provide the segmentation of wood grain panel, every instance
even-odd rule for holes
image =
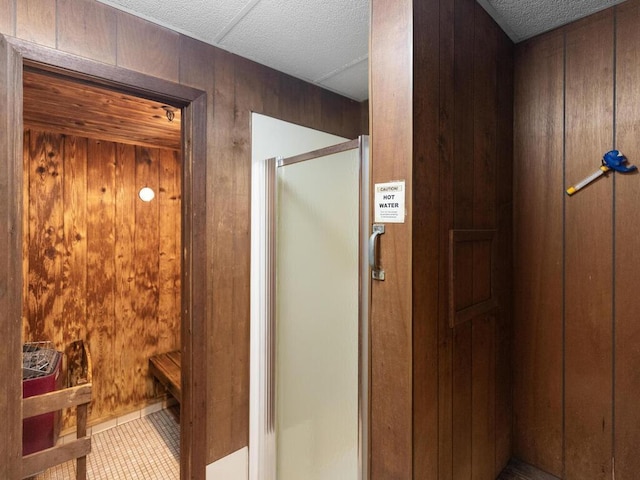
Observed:
[[[514,82],[514,47],[512,42],[498,26],[494,25],[498,45],[497,56],[499,60],[497,64],[497,106],[498,118],[496,139],[497,145],[496,155],[497,175],[497,224],[498,234],[495,240],[497,255],[496,262],[495,297],[500,306],[496,320],[496,376],[495,381],[496,395],[496,454],[495,478],[507,464],[512,454],[512,433],[513,397],[512,366],[513,362],[512,347],[513,283],[513,164]]]
[[[440,238],[440,201],[439,194],[440,170],[440,153],[438,149],[438,136],[431,133],[439,131],[439,74],[437,68],[432,68],[439,63],[439,0],[430,0],[414,4],[414,21],[422,26],[414,31],[414,85],[413,100],[414,104],[413,175],[415,184],[421,187],[414,190],[413,207],[421,215],[415,215],[412,227],[413,333],[413,478],[439,478],[439,451],[432,446],[438,442],[438,402],[438,369],[431,367],[438,364],[438,323],[439,291],[430,287],[439,283],[439,260],[438,249],[429,247],[438,245]]]
[[[471,395],[473,412],[472,417],[472,436],[471,440],[472,448],[472,479],[493,480],[495,473],[495,320],[495,315],[487,315],[476,318],[472,325],[472,388]]]
[[[474,3],[474,40],[473,63],[474,100],[473,137],[474,154],[473,175],[473,226],[477,229],[495,229],[496,223],[497,104],[497,40],[493,28],[493,21],[478,3]],[[495,315],[481,315],[472,321],[472,479],[493,479],[495,469]],[[473,302],[491,302],[496,267],[493,241],[473,242]]]
[[[63,301],[62,282],[64,249],[63,238],[63,206],[62,175],[63,163],[62,138],[42,132],[34,132],[30,137],[29,150],[30,154],[29,173],[29,271],[28,275],[30,315],[30,341],[53,341],[58,347],[62,347],[63,337],[62,323]]]
[[[17,2],[16,25],[16,36],[43,45],[51,47],[55,47],[56,41],[56,4],[55,0],[22,0]],[[8,10],[0,10],[5,12]]]
[[[453,472],[451,477],[455,480],[472,480],[472,426],[473,422],[472,411],[472,322],[467,322],[455,328],[453,332],[452,391],[453,389],[452,411]]]
[[[115,363],[114,346],[116,326],[114,316],[110,314],[115,308],[115,203],[115,143],[88,140],[87,189],[87,294],[87,340],[93,361],[94,400],[90,408],[90,416],[96,419],[107,418],[117,407],[117,392],[112,388],[113,382],[111,375]]]
[[[22,188],[24,193],[22,201],[22,230],[23,234],[22,243],[22,275],[23,279],[22,286],[22,315],[21,338],[28,338],[31,326],[27,320],[29,317],[29,284],[28,280],[29,270],[29,251],[30,247],[29,240],[29,210],[30,200],[28,195],[30,183],[30,163],[31,159],[30,154],[30,132],[26,129],[23,134],[22,143],[22,167],[23,171],[22,180]]]
[[[236,99],[235,94],[236,84],[234,60],[232,55],[222,54],[215,56],[214,80],[217,92],[214,97],[213,140],[212,145],[218,145],[215,168],[208,169],[208,184],[215,184],[219,186],[208,199],[207,207],[212,209],[214,217],[211,225],[220,225],[224,228],[207,230],[213,241],[210,245],[209,266],[215,273],[211,281],[213,295],[209,296],[207,306],[219,312],[216,316],[216,321],[211,327],[211,334],[207,340],[210,357],[220,364],[221,371],[226,372],[223,378],[208,385],[208,397],[212,399],[214,415],[208,417],[208,428],[219,428],[221,432],[208,447],[209,457],[220,458],[240,448],[246,442],[244,431],[248,426],[235,423],[235,412],[248,406],[228,401],[235,389],[242,389],[248,379],[242,376],[238,377],[237,366],[232,365],[232,358],[229,354],[235,345],[245,349],[246,339],[237,329],[247,328],[247,317],[234,317],[234,310],[239,302],[233,302],[234,285],[233,259],[238,252],[233,243],[235,220],[232,213],[236,206],[233,196],[235,173],[248,168],[246,164],[234,166],[234,159],[247,157],[236,157],[234,151],[245,151],[247,130],[235,122]],[[213,262],[213,258],[219,258],[221,262]],[[226,209],[220,209],[219,205],[226,205]]]
[[[158,195],[159,209],[158,296],[158,319],[157,352],[180,350],[180,313],[180,304],[181,218],[181,158],[177,152],[160,150],[159,155],[160,167]]]
[[[145,398],[152,387],[152,380],[148,372],[148,359],[157,352],[158,337],[159,273],[159,203],[157,199],[149,202],[144,202],[137,198],[135,202],[135,214],[136,224],[133,261],[136,293],[132,305],[135,317],[144,321],[136,322],[139,347],[132,352],[137,367],[136,371],[127,372],[126,384],[136,383],[137,389],[133,391],[135,398]],[[159,167],[159,150],[145,147],[136,147],[135,168],[135,193],[147,185],[158,195]],[[146,382],[136,381],[141,375]]]
[[[179,150],[181,139],[181,113],[179,108],[113,90],[107,89],[65,77],[27,70],[24,75],[24,104],[23,109],[26,127],[50,132],[75,135],[89,138],[154,147],[165,147]],[[170,108],[174,118],[169,122],[165,108]]]
[[[12,36],[15,35],[15,8],[16,10],[15,0],[0,0],[0,11],[5,12],[0,18],[0,33]]]
[[[63,189],[64,225],[64,251],[65,255],[63,268],[64,294],[63,317],[65,333],[63,343],[65,347],[75,341],[80,340],[86,337],[86,297],[87,272],[87,220],[85,207],[87,195],[87,140],[80,137],[67,136],[62,138],[64,143],[64,170],[62,174]]]
[[[439,271],[444,272],[448,267],[449,255],[449,232],[454,228],[453,179],[453,171],[455,132],[455,72],[454,65],[455,35],[454,24],[455,2],[440,2],[439,72],[439,136],[438,140],[439,160],[439,210],[440,214],[439,231]],[[438,449],[438,467],[437,478],[444,480],[453,480],[453,451],[453,363],[454,334],[449,325],[449,282],[439,275],[438,312]]]
[[[559,477],[563,471],[563,294],[563,81],[564,39],[561,31],[517,46],[515,63],[514,180],[514,323],[513,330],[514,394],[514,455]]]
[[[614,373],[615,421],[614,453],[616,477],[621,479],[634,478],[640,470],[640,457],[636,448],[640,443],[640,413],[637,400],[640,396],[640,357],[637,352],[640,341],[640,323],[638,319],[640,301],[636,295],[630,294],[630,286],[637,284],[640,267],[640,257],[638,253],[638,235],[640,195],[639,179],[637,175],[615,176],[615,273],[615,369]],[[640,64],[637,53],[640,46],[640,33],[638,26],[640,19],[640,2],[633,0],[616,7],[617,27],[617,46],[616,119],[616,147],[628,156],[630,163],[639,164],[640,141],[637,131],[640,109],[638,102],[640,87],[637,80],[640,73]]]
[[[117,11],[114,9],[97,2],[89,0],[57,0],[57,49],[104,63],[115,65],[117,48]]]
[[[139,379],[130,377],[139,367],[139,355],[131,355],[131,350],[136,351],[143,347],[140,341],[143,328],[140,323],[149,319],[137,316],[134,307],[137,295],[135,244],[136,246],[136,205],[137,201],[136,188],[136,147],[132,145],[121,145],[116,146],[115,169],[115,240],[115,308],[114,323],[123,328],[116,328],[114,342],[116,352],[123,352],[116,357],[113,369],[113,381],[118,397],[118,405],[125,405],[139,397],[134,393],[140,394]]]
[[[377,183],[406,179],[406,224],[389,225],[381,243],[381,264],[386,272],[386,281],[373,283],[371,294],[371,375],[370,394],[372,423],[370,427],[370,475],[372,480],[412,478],[412,361],[411,227],[413,220],[413,178],[412,167],[413,121],[411,33],[413,29],[413,2],[408,0],[389,2],[373,0],[371,7],[370,62],[378,67],[370,71],[371,148],[372,182]]]
[[[175,32],[124,12],[117,12],[117,64],[122,67],[134,70],[163,79],[174,81],[179,81],[179,53],[180,49],[179,34]]]
[[[474,159],[475,141],[474,126],[475,112],[474,89],[474,21],[475,11],[473,1],[454,2],[454,56],[453,60],[455,101],[454,120],[454,135],[452,172],[453,178],[453,207],[454,229],[473,229],[474,174]],[[471,323],[457,327],[453,335],[453,377],[452,381],[453,413],[453,480],[468,480],[472,478],[472,432],[473,416],[472,391],[473,340]],[[466,300],[459,305],[469,305],[473,303],[473,275],[468,275],[466,283],[460,284],[456,294],[466,294]],[[473,267],[473,248],[467,248],[459,253],[460,263]]]
[[[118,11],[98,2],[86,0],[59,0],[58,4],[58,51],[38,49],[26,43],[20,44],[31,60],[38,60],[87,73],[93,77],[116,81],[119,85],[130,85],[137,92],[154,92],[154,99],[160,96],[157,92],[168,91],[165,85],[151,77],[142,78],[132,70],[145,72],[145,58],[131,58],[131,70],[115,72],[107,66],[115,64],[118,42],[117,21]],[[229,369],[226,363],[217,362],[223,353],[210,350],[208,356],[196,358],[198,365],[207,365],[207,374],[188,385],[183,392],[197,393],[200,385],[218,382],[225,388],[229,384],[233,394],[223,397],[220,405],[205,404],[205,396],[201,395],[194,400],[197,407],[192,419],[207,418],[197,424],[211,424],[206,438],[199,438],[194,445],[185,445],[182,469],[185,475],[204,475],[204,465],[220,458],[226,453],[222,448],[230,445],[247,446],[248,440],[247,419],[244,418],[248,402],[248,354],[242,354],[237,366]],[[196,52],[180,51],[180,81],[183,85],[204,83],[207,94],[207,151],[198,151],[197,161],[205,161],[209,167],[198,164],[199,171],[213,171],[218,162],[220,148],[226,149],[231,176],[248,185],[250,177],[247,147],[238,148],[234,141],[238,138],[248,138],[250,125],[233,124],[234,105],[216,118],[213,97],[234,98],[234,81],[215,87],[209,80],[214,62],[219,68],[235,70],[234,56],[202,44]],[[354,139],[361,131],[361,105],[293,79],[293,83],[302,94],[290,98],[284,82],[279,82],[284,75],[261,66],[257,69],[264,113],[278,116],[280,111],[305,112],[298,116],[300,124]],[[194,241],[198,248],[192,257],[198,259],[208,251],[208,262],[196,261],[197,278],[189,279],[198,288],[206,284],[211,305],[193,304],[197,337],[187,344],[200,352],[204,352],[205,326],[228,322],[215,308],[221,298],[213,289],[211,280],[216,271],[211,266],[221,262],[226,265],[225,252],[217,251],[218,258],[213,256],[213,234],[228,236],[228,223],[215,224],[204,216],[204,198],[212,199],[217,187],[213,180],[225,182],[224,174],[210,175],[207,179],[202,175],[193,182],[204,189],[198,193],[202,208],[193,213],[207,220],[207,235],[199,232],[199,224],[194,227],[198,237]],[[233,296],[228,300],[237,316],[232,330],[219,329],[224,336],[215,341],[232,343],[239,352],[248,352],[248,306],[246,294],[249,282],[249,254],[247,241],[241,241],[235,255],[239,260],[234,271]],[[193,98],[193,89],[173,85],[174,97],[183,102]],[[238,211],[228,213],[238,217],[237,223],[248,225],[249,221],[243,202],[238,201]],[[183,369],[189,372],[193,359],[183,360]],[[214,428],[226,422],[234,425],[227,430]],[[189,126],[199,132],[205,121]],[[179,36],[173,42],[192,43]],[[15,0],[9,0],[11,10],[15,8]],[[97,63],[85,62],[81,57],[92,59]],[[198,104],[198,111],[204,111],[204,105]],[[189,438],[190,428],[183,430]],[[63,54],[69,51],[79,57]],[[192,429],[204,434],[204,429]]]
[[[22,261],[19,255],[22,243],[21,206],[23,192],[21,152],[22,146],[22,121],[21,110],[22,96],[20,91],[15,92],[15,86],[22,83],[21,57],[7,44],[5,38],[0,38],[0,133],[0,206],[0,241],[4,247],[4,251],[0,258],[0,309],[3,313],[3,319],[0,323],[0,338],[4,339],[0,352],[0,368],[3,380],[0,384],[0,408],[6,421],[0,422],[0,478],[21,478],[21,421],[22,416],[21,399],[21,374],[18,360],[21,356],[20,327],[21,305],[20,297],[22,286]],[[12,8],[4,11],[14,12]]]
[[[63,189],[62,199],[63,213],[63,239],[64,251],[62,277],[63,287],[62,295],[63,311],[58,336],[60,340],[59,347],[64,349],[73,342],[86,338],[87,235],[86,208],[86,199],[87,139],[69,136],[62,138],[64,156],[63,161],[63,168],[60,175]],[[76,418],[75,410],[67,409],[63,411],[62,428],[70,427],[75,424]],[[30,325],[27,320],[23,325]],[[27,311],[26,319],[30,318]],[[26,134],[32,133],[27,130]]]
[[[101,395],[94,399],[90,422],[95,422],[142,407],[154,398],[152,381],[148,373],[148,358],[166,349],[178,349],[180,344],[180,183],[180,158],[176,151],[137,147],[129,145],[92,141],[91,152],[87,150],[88,139],[26,130],[25,152],[27,171],[33,195],[27,195],[28,232],[34,232],[26,247],[31,253],[24,268],[32,286],[26,297],[24,340],[52,339],[61,350],[73,340],[92,338],[97,345],[93,355],[96,362],[96,381],[102,382]],[[144,205],[137,197],[138,189],[146,183],[159,193],[156,201]],[[53,229],[49,225],[60,222],[60,247],[51,247]],[[161,189],[160,158],[167,158],[167,183]],[[70,428],[76,419],[67,413],[62,428]],[[164,221],[165,234],[160,236],[160,217]],[[172,198],[160,201],[169,189]],[[160,264],[165,284],[160,284]]]
[[[612,475],[612,290],[612,178],[605,178],[566,201],[565,263],[566,267],[565,366],[565,475],[570,478],[609,479]],[[575,182],[589,174],[598,166],[601,156],[612,148],[613,50],[613,11],[609,10],[575,24],[566,30],[566,128],[565,132],[566,152],[565,168],[567,184]]]

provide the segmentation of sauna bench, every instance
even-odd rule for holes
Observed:
[[[149,360],[149,366],[150,372],[169,392],[178,402],[181,402],[181,351],[175,351],[153,356]]]

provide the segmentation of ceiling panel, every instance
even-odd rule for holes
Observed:
[[[510,37],[516,43],[544,32],[551,30],[560,26],[622,2],[623,0],[523,0],[519,1],[509,0],[477,0]]]
[[[369,18],[369,0],[97,0],[260,63],[358,100],[368,97],[367,65]],[[477,0],[514,41],[518,42],[619,3],[624,0]]]
[[[353,62],[355,58],[366,56],[368,51],[368,26],[369,6],[366,0],[349,1],[339,0],[310,1],[290,0],[261,0],[228,34],[220,43],[222,47],[242,56],[270,66],[276,69],[303,79],[314,81]]]
[[[216,37],[222,33],[228,25],[232,25],[236,16],[240,15],[245,7],[257,3],[257,0],[97,0],[99,1],[171,29],[185,34],[191,37],[211,44],[215,44]]]
[[[335,92],[339,92],[358,101],[362,101],[368,99],[368,58],[323,80],[319,81],[319,85]]]

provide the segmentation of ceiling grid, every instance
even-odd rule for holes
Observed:
[[[119,9],[309,82],[359,101],[368,99],[368,60],[369,0],[97,0]],[[616,4],[625,0],[477,0],[511,38],[516,43]]]

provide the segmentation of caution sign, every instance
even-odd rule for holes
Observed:
[[[389,183],[375,184],[375,189],[374,200],[375,204],[374,213],[374,223],[404,223],[405,219],[405,181],[398,181]]]

